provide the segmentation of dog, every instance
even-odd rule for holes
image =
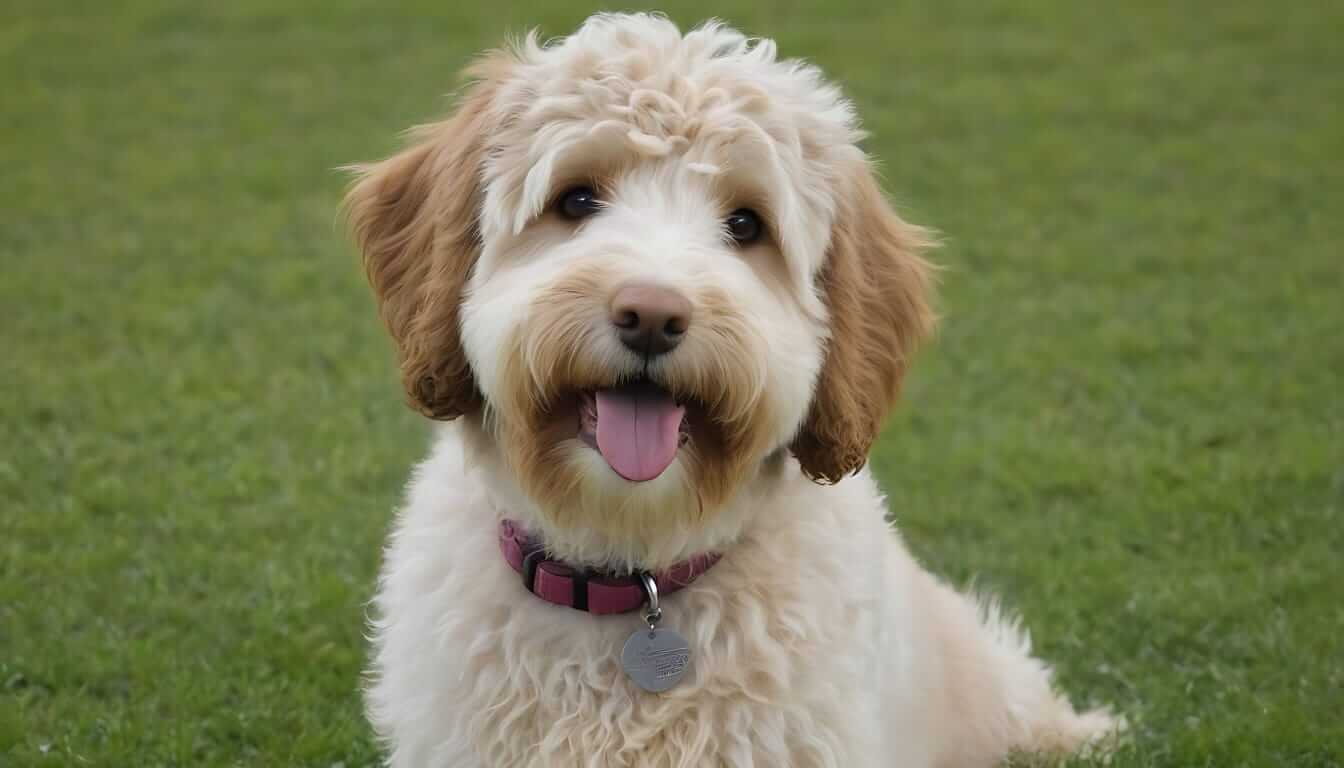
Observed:
[[[568,37],[542,44],[534,34],[471,65],[455,114],[414,130],[404,150],[380,162],[355,167],[346,210],[384,321],[394,342],[409,403],[437,423],[431,455],[415,471],[386,550],[370,624],[374,655],[365,699],[392,766],[990,766],[1017,750],[1065,753],[1101,744],[1119,723],[1105,709],[1080,713],[1052,687],[1050,668],[1031,656],[1027,636],[994,602],[956,591],[919,567],[888,523],[884,499],[864,464],[918,344],[934,329],[930,235],[896,215],[876,182],[852,103],[812,65],[777,57],[775,44],[711,22],[685,33],[658,14],[602,14]]]

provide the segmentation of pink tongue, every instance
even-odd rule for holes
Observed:
[[[650,480],[660,475],[675,458],[680,438],[679,431],[684,411],[667,393],[647,388],[602,389],[596,392],[597,423],[596,440],[599,451],[613,470],[627,480],[638,482]]]

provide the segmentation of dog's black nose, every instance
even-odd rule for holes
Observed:
[[[624,345],[641,356],[649,358],[667,353],[679,344],[690,325],[692,305],[683,295],[669,288],[646,283],[631,283],[620,288],[615,294],[611,303],[610,319]]]

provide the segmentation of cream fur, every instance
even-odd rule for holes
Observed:
[[[1103,711],[1078,714],[1051,688],[1049,668],[1030,656],[1027,636],[990,604],[959,594],[920,568],[885,521],[883,500],[867,471],[833,486],[812,485],[792,466],[782,466],[738,500],[742,534],[721,562],[687,589],[665,599],[665,622],[691,640],[694,662],[689,678],[665,695],[642,694],[626,680],[617,662],[621,644],[640,624],[635,616],[597,617],[542,602],[527,593],[497,550],[495,521],[520,511],[491,470],[465,461],[461,425],[441,427],[432,456],[418,468],[388,549],[376,604],[374,680],[368,691],[371,719],[388,744],[391,766],[414,766],[798,766],[991,766],[1011,749],[1069,751],[1107,736],[1115,724]]]
[[[712,23],[686,34],[658,15],[595,16],[571,37],[542,46],[534,37],[480,65],[466,117],[427,127],[407,152],[362,171],[349,203],[385,316],[401,348],[404,371],[465,371],[474,385],[429,413],[460,420],[437,428],[432,455],[416,470],[385,556],[373,618],[374,663],[366,699],[393,766],[989,766],[1014,749],[1068,751],[1104,738],[1116,725],[1101,711],[1079,714],[1051,686],[1049,668],[1031,656],[1026,635],[991,602],[955,592],[918,566],[887,522],[884,500],[866,469],[828,486],[811,482],[790,450],[812,415],[888,406],[910,350],[889,348],[919,336],[931,320],[924,302],[927,268],[916,252],[922,236],[887,209],[856,143],[862,135],[849,102],[810,65],[776,59],[774,46]],[[566,560],[616,568],[658,568],[701,551],[723,552],[720,563],[689,588],[665,600],[665,621],[690,640],[694,664],[687,680],[663,695],[640,693],[618,668],[619,647],[640,624],[635,616],[596,617],[529,596],[497,550],[496,526],[505,517],[522,522]],[[610,385],[639,372],[700,403],[716,431],[697,437],[659,478],[639,485],[624,481],[574,435],[569,392]],[[693,322],[677,351],[647,363],[619,346],[608,323],[606,306],[617,287],[635,279],[681,292],[693,306]],[[577,182],[598,186],[605,208],[577,225],[547,212],[556,195]],[[768,221],[768,238],[741,248],[724,237],[721,219],[738,207],[753,207]],[[859,457],[876,434],[867,416],[808,445],[812,461],[858,429]],[[844,365],[878,368],[880,393],[845,378]],[[857,296],[883,311],[841,313],[837,296]],[[891,283],[864,291],[852,284],[860,274]],[[466,359],[444,363],[431,359],[439,349]]]

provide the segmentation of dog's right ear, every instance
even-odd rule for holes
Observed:
[[[494,85],[489,79],[472,84],[455,114],[443,121],[414,129],[409,147],[382,162],[352,166],[356,178],[345,199],[345,208],[383,319],[397,347],[402,379],[410,404],[429,418],[450,420],[476,409],[483,403],[459,336],[459,307],[463,288],[476,262],[480,248],[478,222],[487,139],[495,122],[491,107]],[[477,74],[489,71],[488,65],[472,68]]]

